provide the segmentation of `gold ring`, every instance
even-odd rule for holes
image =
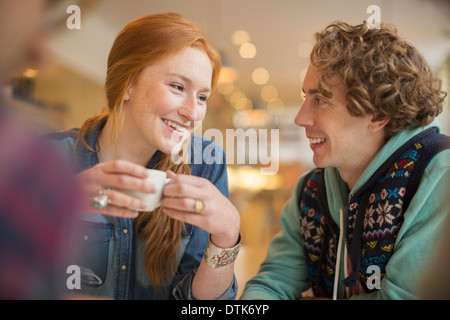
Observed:
[[[195,200],[195,213],[201,214],[203,211],[205,207],[205,205],[203,201],[199,200]]]

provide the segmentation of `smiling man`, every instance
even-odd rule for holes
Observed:
[[[242,299],[300,299],[304,291],[311,287],[315,297],[342,299],[417,299],[418,285],[434,252],[436,240],[442,229],[441,225],[448,213],[446,202],[450,180],[450,138],[440,133],[440,127],[435,118],[441,112],[446,94],[440,90],[440,81],[434,78],[425,60],[413,46],[399,38],[394,28],[385,26],[378,29],[370,29],[364,24],[353,26],[338,21],[316,34],[316,44],[311,53],[311,61],[302,89],[304,101],[295,119],[296,124],[304,128],[314,154],[313,160],[317,168],[303,175],[299,180],[294,195],[285,206],[281,220],[282,229],[273,240],[257,275],[247,283]]]
[[[351,190],[375,154],[381,149],[385,141],[384,126],[388,123],[388,119],[376,120],[374,113],[358,117],[353,116],[347,108],[348,101],[346,95],[347,89],[339,76],[335,75],[327,80],[331,86],[331,96],[327,99],[326,94],[319,91],[321,72],[313,64],[309,68],[304,83],[303,92],[305,101],[295,120],[296,125],[306,128],[306,135],[310,142],[310,146],[314,153],[313,161],[315,165],[322,168],[329,167],[336,167]]]

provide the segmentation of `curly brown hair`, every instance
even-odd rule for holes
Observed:
[[[315,34],[316,43],[310,55],[311,63],[318,68],[322,75],[319,84],[319,91],[327,97],[331,97],[330,84],[326,81],[331,77],[338,75],[343,80],[347,90],[348,108],[349,112],[355,116],[375,115],[377,120],[390,119],[385,128],[386,139],[403,130],[410,125],[425,126],[443,111],[443,102],[447,93],[441,90],[441,81],[433,76],[431,69],[424,58],[414,46],[399,38],[395,26],[383,25],[379,28],[370,29],[365,23],[353,26],[343,22],[334,22],[320,32]]]

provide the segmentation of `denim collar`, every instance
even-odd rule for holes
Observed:
[[[98,153],[90,150],[81,142],[78,146],[76,154],[78,155],[79,159],[80,169],[83,170],[89,169],[99,163]],[[94,150],[97,150],[97,143],[98,137],[101,131],[106,124],[107,118],[105,118],[91,128],[90,133],[86,137],[86,141],[89,147]],[[155,168],[158,163],[161,156],[161,151],[157,150],[150,161],[146,167],[150,169]]]

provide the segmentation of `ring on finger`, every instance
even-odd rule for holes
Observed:
[[[99,192],[90,199],[90,206],[95,209],[102,209],[106,207],[110,201],[103,188],[99,190]]]
[[[195,213],[200,214],[202,213],[205,207],[205,205],[203,201],[201,200],[195,200]]]

